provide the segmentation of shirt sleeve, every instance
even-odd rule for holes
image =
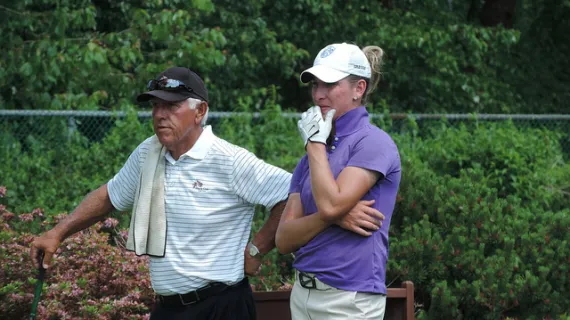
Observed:
[[[347,166],[359,167],[381,173],[385,178],[390,173],[395,160],[399,159],[399,153],[395,143],[386,132],[381,132],[377,134],[370,134],[365,136],[356,143],[352,150]]]
[[[288,190],[291,179],[291,174],[285,170],[269,164],[259,159],[252,153],[244,149],[239,149],[235,156],[233,167],[234,172],[231,185],[236,194],[250,203],[262,205],[267,208],[271,208],[280,201],[287,199],[288,195]]]
[[[305,155],[299,162],[296,167],[293,173],[289,190],[289,194],[294,193],[300,193],[301,191],[302,178],[303,178],[305,172],[308,168],[307,163],[307,156]]]
[[[126,162],[117,174],[109,181],[107,186],[109,195],[111,202],[116,209],[120,211],[125,211],[130,209],[133,205],[136,191],[139,183],[140,183],[141,161],[141,148],[144,144],[141,144],[133,151]]]

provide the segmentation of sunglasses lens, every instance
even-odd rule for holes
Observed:
[[[167,79],[167,80],[163,82],[163,87],[166,88],[177,88],[182,85],[183,85],[180,81],[173,79]]]
[[[174,79],[168,79],[164,77],[158,80],[154,79],[148,81],[147,85],[147,89],[152,91],[153,90],[177,89],[182,87],[191,92],[195,92],[192,88],[188,87],[181,81]]]

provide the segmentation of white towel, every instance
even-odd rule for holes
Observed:
[[[166,221],[164,191],[165,169],[165,155],[166,149],[159,141],[156,135],[151,138],[148,153],[142,168],[138,187],[135,195],[126,248],[134,252],[138,255],[149,255],[162,257],[165,255],[166,237]]]

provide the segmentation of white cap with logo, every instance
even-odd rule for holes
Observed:
[[[334,83],[344,78],[349,75],[355,75],[370,79],[371,77],[371,68],[367,58],[363,52],[358,46],[352,44],[343,43],[339,44],[332,44],[327,46],[321,50],[315,59],[312,67],[302,72],[300,77],[302,82],[306,83],[310,81],[315,77],[326,83]]]

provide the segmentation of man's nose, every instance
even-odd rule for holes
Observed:
[[[158,118],[165,118],[167,113],[167,106],[164,104],[157,104],[153,106],[153,112],[152,110],[153,117]]]

